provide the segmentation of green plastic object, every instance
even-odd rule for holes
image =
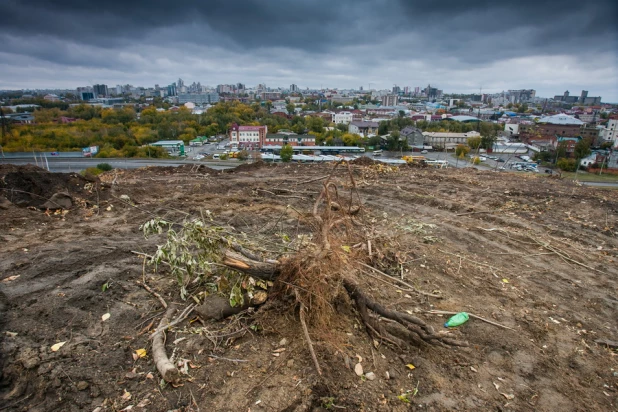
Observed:
[[[450,318],[444,325],[446,328],[459,326],[465,323],[469,320],[469,316],[468,313],[464,312],[460,312]]]

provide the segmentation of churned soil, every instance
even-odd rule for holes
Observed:
[[[150,337],[164,312],[158,300],[136,283],[144,281],[167,301],[186,306],[167,267],[145,266],[142,253],[152,255],[163,239],[159,235],[145,239],[139,225],[157,216],[176,223],[210,210],[215,221],[244,233],[265,235],[264,249],[278,249],[286,239],[307,231],[299,222],[299,213],[308,215],[331,165],[242,166],[233,173],[221,173],[204,167],[158,168],[108,172],[91,180],[76,174],[53,174],[34,167],[0,166],[0,411],[315,411],[339,409],[373,411],[484,411],[610,411],[618,409],[618,355],[614,346],[618,338],[618,192],[540,176],[461,169],[380,168],[368,162],[350,166],[365,212],[372,218],[373,230],[397,230],[398,267],[383,267],[377,255],[373,265],[440,299],[394,288],[373,277],[362,279],[366,292],[383,306],[416,315],[440,331],[448,316],[429,311],[469,312],[504,327],[473,319],[448,333],[470,344],[462,349],[425,344],[400,348],[371,338],[348,301],[335,308],[339,314],[325,330],[311,331],[323,376],[317,375],[292,304],[281,302],[217,322],[202,322],[193,315],[167,333],[166,349],[183,371],[180,386],[163,384],[152,359]],[[339,168],[332,177],[343,199],[350,190],[347,168]],[[70,197],[71,207],[57,209],[43,206],[58,192]],[[353,370],[360,362],[363,376]]]

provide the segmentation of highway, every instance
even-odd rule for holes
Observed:
[[[0,164],[6,164],[23,165],[30,164],[39,166],[48,169],[52,172],[79,172],[89,167],[96,167],[97,164],[104,163],[110,164],[113,168],[124,169],[132,169],[150,166],[179,166],[187,164],[201,164],[216,170],[220,170],[233,168],[239,164],[238,160],[220,161],[209,161],[162,159],[150,159],[118,158],[103,159],[99,158],[91,158],[64,156],[47,156],[35,159],[31,154],[29,157],[22,156],[0,157]]]

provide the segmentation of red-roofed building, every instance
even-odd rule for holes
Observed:
[[[240,126],[236,124],[233,124],[229,132],[230,144],[236,145],[240,148],[259,148],[263,146],[266,138],[267,130],[267,126]]]

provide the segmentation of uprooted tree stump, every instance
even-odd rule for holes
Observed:
[[[293,253],[282,253],[274,259],[264,259],[251,249],[251,239],[240,239],[221,228],[211,228],[205,220],[185,222],[184,228],[191,227],[191,234],[180,240],[179,233],[173,230],[170,223],[168,229],[173,243],[169,250],[159,250],[154,261],[173,260],[168,263],[184,286],[189,276],[201,272],[213,277],[212,264],[228,273],[241,274],[260,281],[272,283],[271,294],[279,298],[283,296],[292,297],[300,309],[299,316],[305,338],[317,371],[321,372],[309,335],[309,329],[324,326],[335,316],[334,303],[343,294],[349,296],[370,336],[377,340],[402,348],[409,344],[417,345],[422,344],[449,346],[467,346],[467,343],[437,332],[418,317],[386,308],[367,294],[362,288],[363,278],[362,267],[370,263],[371,245],[369,241],[369,253],[363,248],[349,246],[366,244],[363,207],[357,190],[352,171],[348,164],[349,182],[349,198],[343,199],[332,178],[339,161],[325,181],[308,218],[305,222],[311,229],[311,240]],[[197,310],[205,318],[220,320],[266,301],[266,292],[250,288],[246,290],[232,290],[233,300],[215,295],[209,295]],[[151,224],[150,231],[160,233],[160,225]],[[183,286],[181,293],[187,293]]]

